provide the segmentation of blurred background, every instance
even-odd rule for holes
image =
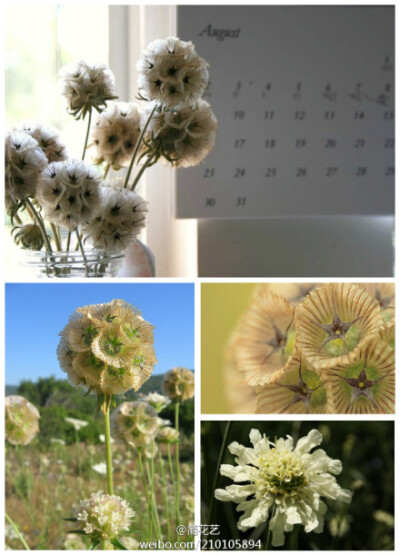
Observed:
[[[249,431],[255,427],[272,440],[290,435],[296,440],[306,435],[312,429],[316,428],[325,436],[321,446],[330,458],[342,460],[343,472],[336,478],[340,486],[353,492],[352,502],[343,508],[329,501],[323,532],[319,534],[305,533],[303,527],[295,526],[294,531],[285,535],[285,545],[280,550],[394,550],[394,422],[341,421],[284,421],[236,421],[231,423],[227,444],[236,441],[250,448]],[[202,461],[201,482],[202,524],[219,524],[220,535],[213,539],[240,539],[264,536],[265,525],[242,533],[238,530],[236,524],[241,514],[235,511],[237,504],[215,500],[211,516],[209,514],[215,479],[217,473],[217,488],[224,488],[233,481],[220,475],[218,471],[218,460],[226,425],[225,421],[203,421],[201,429]],[[234,458],[227,449],[221,463],[234,464]]]

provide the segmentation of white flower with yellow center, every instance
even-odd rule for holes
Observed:
[[[341,488],[333,475],[339,475],[343,467],[339,460],[334,460],[327,456],[324,450],[320,449],[310,453],[313,448],[321,444],[323,437],[321,433],[314,429],[298,441],[296,447],[293,446],[293,438],[287,435],[287,439],[280,438],[273,443],[256,429],[250,431],[250,440],[253,446],[249,448],[234,442],[228,446],[230,452],[236,456],[235,461],[237,465],[221,464],[220,473],[238,483],[245,483],[245,485],[230,485],[223,489],[216,489],[215,496],[218,500],[238,503],[237,511],[244,511],[238,522],[238,529],[244,531],[268,521],[270,511],[269,529],[272,533],[272,546],[280,546],[284,544],[284,532],[292,532],[294,524],[302,524],[305,528],[305,532],[321,532],[327,507],[321,498],[349,503],[351,499],[351,493]]]

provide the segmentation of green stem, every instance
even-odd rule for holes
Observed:
[[[150,469],[147,461],[146,464],[146,469],[148,477],[150,488],[150,494],[152,511],[154,516],[154,520],[156,533],[158,538],[156,539],[161,539],[161,529],[158,512],[156,502],[154,488],[154,459],[153,456],[151,460]]]
[[[80,450],[79,437],[79,433],[77,429],[75,429],[75,440],[77,452],[78,471],[78,475],[80,478],[81,474],[81,463]]]
[[[62,250],[61,245],[59,239],[58,233],[56,227],[52,222],[50,225],[53,235],[56,246],[57,251],[59,251],[60,252]]]
[[[71,232],[69,231],[68,230],[67,237],[66,252],[69,252],[71,239]]]
[[[75,229],[75,230],[77,238],[80,251],[81,251],[85,266],[86,270],[86,275],[88,275],[89,270],[86,257],[80,234],[78,228]]]
[[[28,545],[20,532],[18,528],[18,527],[9,516],[6,512],[5,514],[5,517],[12,527],[16,533],[19,539],[23,545],[25,549],[26,550],[30,550],[29,546]]]
[[[85,140],[83,152],[82,157],[82,162],[85,158],[85,157],[88,141],[90,131],[91,121],[92,108],[90,106],[88,113],[89,114],[88,119],[88,123]]]
[[[175,454],[176,476],[176,522],[178,526],[180,523],[180,467],[179,444],[179,440],[175,444]],[[175,401],[175,429],[179,434],[179,401]]]
[[[110,167],[110,163],[108,163],[105,168],[103,176],[103,180],[105,180],[108,174]]]
[[[52,249],[46,231],[43,220],[42,219],[34,207],[32,203],[29,198],[26,198],[24,202],[29,208],[31,212],[34,216],[41,231],[46,247],[47,252],[52,255]]]
[[[216,468],[211,495],[208,517],[208,524],[212,523],[214,509],[215,503],[215,498],[214,493],[217,488],[218,481],[220,473],[220,467],[224,458],[226,450],[228,438],[232,422],[227,420],[226,424],[220,451]]]
[[[127,173],[124,184],[125,189],[128,185],[129,180],[135,160],[143,139],[146,131],[151,120],[158,106],[155,104],[142,130],[140,134],[134,150],[130,164]]]
[[[130,188],[132,192],[133,191],[134,191],[139,182],[141,177],[146,169],[152,162],[156,156],[155,152],[154,154],[148,155],[146,160],[142,165],[133,182]]]
[[[111,439],[110,428],[110,417],[109,410],[110,412],[109,405],[105,414],[104,413],[105,436],[106,459],[107,473],[107,481],[108,493],[113,496],[114,493],[113,483],[112,464]]]
[[[172,483],[175,490],[175,479],[172,461],[171,452],[171,446],[169,443],[167,446],[167,450],[169,466],[169,470],[171,478]]]
[[[270,524],[272,519],[274,518],[276,510],[276,506],[274,502],[271,513],[271,517],[268,523],[267,524],[267,529],[266,527],[267,533],[265,545],[265,550],[270,550],[271,546],[271,538],[272,540],[271,533],[271,529]]]
[[[165,508],[166,513],[167,529],[167,534],[168,540],[170,537],[170,517],[169,513],[168,492],[165,469],[164,463],[161,451],[161,449],[159,449],[159,457],[161,473],[163,485],[164,492]]]
[[[154,517],[151,507],[150,497],[145,474],[143,465],[142,456],[140,451],[139,448],[137,452],[138,454],[138,458],[140,471],[141,473],[142,481],[145,492],[147,503],[149,510],[149,535],[148,539],[151,539],[151,527]]]

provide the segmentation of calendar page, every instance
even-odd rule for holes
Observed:
[[[178,37],[195,42],[198,53],[210,63],[210,83],[205,95],[217,117],[219,124],[216,147],[198,167],[178,170],[176,190],[176,216],[182,218],[234,218],[327,215],[371,215],[392,214],[394,210],[394,11],[391,7],[293,6],[178,6]]]

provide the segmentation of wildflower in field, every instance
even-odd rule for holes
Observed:
[[[57,438],[50,438],[50,442],[54,444],[64,445],[66,444],[64,440]]]
[[[173,401],[184,401],[194,397],[194,387],[195,385],[193,372],[185,368],[181,368],[177,367],[167,372],[164,377],[163,384],[163,389],[166,395]]]
[[[90,537],[93,545],[98,545],[101,541],[106,540],[113,542],[121,532],[128,531],[135,513],[129,506],[127,502],[118,496],[105,494],[100,492],[91,494],[90,498],[83,500],[72,508],[72,514],[78,526],[84,533]]]
[[[179,442],[179,433],[176,429],[169,426],[165,426],[161,428],[160,429],[157,435],[157,441],[161,443],[166,443],[170,444],[174,443]]]
[[[100,474],[105,475],[107,474],[107,467],[106,463],[102,462],[92,466],[93,470]]]
[[[86,421],[81,420],[70,417],[65,417],[64,420],[68,423],[72,425],[76,431],[78,431],[82,428],[87,426],[89,423]]]
[[[141,399],[142,400],[148,403],[155,409],[157,413],[161,412],[170,402],[169,398],[156,392],[152,392],[142,396]]]
[[[5,434],[7,441],[13,445],[27,445],[32,441],[39,431],[39,424],[40,414],[36,407],[25,398],[21,396],[12,395],[5,398]]]
[[[231,443],[228,448],[235,457],[236,465],[222,464],[219,471],[236,483],[215,491],[215,497],[221,501],[238,503],[237,511],[244,511],[238,522],[238,528],[243,531],[269,521],[269,528],[272,533],[272,546],[284,546],[284,532],[291,532],[295,524],[303,525],[306,533],[322,531],[327,507],[322,498],[350,503],[352,493],[341,488],[333,475],[339,475],[343,467],[340,461],[332,459],[321,449],[310,451],[322,443],[323,436],[317,429],[311,430],[308,435],[300,439],[294,448],[292,437],[277,439],[273,442],[254,428],[250,433],[250,441],[254,447],[246,447],[236,442]]]

